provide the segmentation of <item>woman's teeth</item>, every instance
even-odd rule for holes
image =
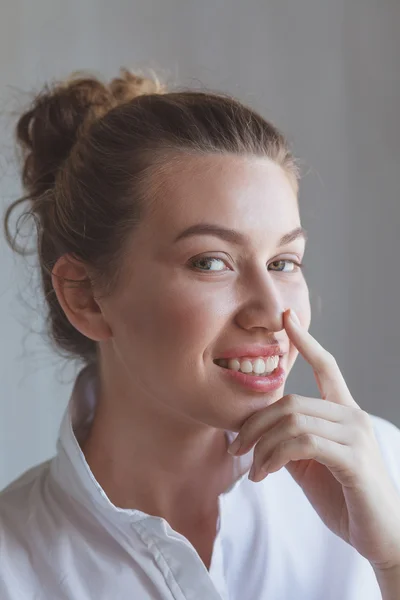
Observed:
[[[271,356],[273,357],[263,358],[259,357],[254,359],[255,360],[245,359],[241,360],[236,358],[230,359],[220,359],[215,362],[220,366],[232,370],[241,372],[245,374],[257,376],[265,376],[270,374],[278,367],[279,361],[279,356]]]

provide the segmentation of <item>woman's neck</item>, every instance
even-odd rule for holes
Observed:
[[[228,442],[224,432],[204,425],[189,423],[171,411],[154,406],[151,402],[141,402],[135,395],[135,401],[128,402],[127,397],[123,398],[106,383],[100,394],[93,423],[88,436],[82,444],[82,450],[95,477],[113,504],[122,508],[135,508],[146,513],[163,517],[172,525],[178,521],[190,523],[214,514],[218,496],[233,482],[233,459],[226,451]]]

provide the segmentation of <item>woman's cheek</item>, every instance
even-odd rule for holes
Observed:
[[[309,329],[311,322],[311,309],[308,295],[304,302],[300,304],[297,308],[297,310],[295,306],[294,309],[299,318],[301,324],[305,329]]]
[[[203,344],[203,339],[209,330],[215,331],[218,320],[218,314],[221,310],[221,306],[215,294],[200,293],[195,289],[191,289],[184,287],[175,294],[169,294],[167,300],[160,295],[160,301],[155,311],[157,314],[158,327],[162,329],[165,335],[172,338],[175,344],[179,343],[180,347],[186,350],[192,348],[192,353],[195,346]]]
[[[285,299],[285,307],[293,309],[296,313],[302,326],[307,329],[309,328],[311,321],[311,311],[309,291],[307,284],[303,277],[301,281],[291,286],[287,291]]]

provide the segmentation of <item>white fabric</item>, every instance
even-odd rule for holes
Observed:
[[[77,442],[90,426],[95,400],[95,388],[90,371],[86,369],[79,376],[61,426],[56,457],[28,471],[0,493],[0,600],[222,600],[379,600],[381,596],[372,568],[355,550],[337,537],[325,527],[301,490],[284,468],[256,485],[247,479],[250,455],[237,462],[238,478],[230,490],[219,497],[220,519],[210,570],[206,569],[192,545],[181,535],[173,530],[164,519],[150,516],[136,510],[119,509],[110,502],[91,472]],[[400,487],[400,432],[394,425],[376,417],[372,417],[387,465],[396,483]]]

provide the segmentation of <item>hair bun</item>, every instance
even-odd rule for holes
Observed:
[[[137,75],[126,69],[120,69],[120,77],[115,78],[110,82],[109,87],[110,91],[114,98],[116,104],[121,104],[129,101],[139,96],[151,94],[161,94],[165,92],[165,88],[156,77],[152,78],[147,78]]]
[[[121,69],[120,76],[105,84],[95,77],[81,72],[74,73],[66,80],[46,87],[34,100],[28,111],[22,115],[18,122],[16,130],[17,140],[22,151],[23,165],[22,177],[24,186],[32,199],[52,187],[58,170],[69,155],[73,147],[86,128],[117,105],[128,102],[141,95],[159,93],[164,91],[157,79],[145,78],[134,74],[126,69]]]

